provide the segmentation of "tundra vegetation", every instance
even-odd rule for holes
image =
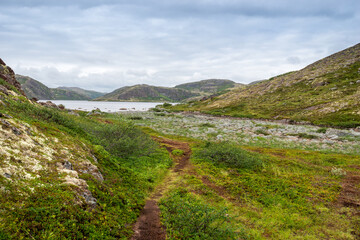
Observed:
[[[210,97],[184,105],[164,104],[153,109],[154,112],[110,114],[97,111],[88,112],[66,110],[48,103],[43,106],[25,98],[9,68],[1,63],[4,79],[0,80],[0,239],[131,239],[140,213],[149,198],[159,206],[160,218],[169,239],[360,239],[360,177],[359,52],[359,44],[298,71],[289,73],[217,96]],[[184,110],[200,110],[208,115],[179,111]]]

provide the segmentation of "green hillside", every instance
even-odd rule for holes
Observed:
[[[27,76],[23,76],[16,73],[16,78],[18,82],[19,82],[27,97],[32,98],[36,98],[40,100],[90,100],[96,97],[103,95],[104,94],[93,91],[90,91],[79,88],[70,88],[72,87],[66,88],[49,88],[40,82],[34,79]]]
[[[187,90],[200,93],[204,95],[210,95],[218,93],[230,88],[232,88],[238,85],[240,85],[230,80],[220,79],[206,79],[208,80],[204,80],[182,84],[175,86],[175,88],[178,88]]]
[[[190,105],[176,106],[177,109],[193,110],[218,115],[227,115],[237,117],[275,119],[290,119],[298,121],[308,121],[317,124],[322,124],[347,127],[360,126],[360,43],[354,46],[318,61],[300,70],[274,77],[266,81],[262,81],[256,84],[249,85],[245,88],[234,90],[223,95],[204,101],[195,102]]]
[[[77,87],[58,87],[57,89],[67,90],[70,91],[78,93],[78,94],[86,96],[91,99],[94,99],[102,96],[106,94],[105,93],[97,92],[98,91],[87,90]]]
[[[103,101],[155,101],[153,102],[160,101],[177,102],[182,101],[188,98],[198,96],[199,94],[191,92],[186,90],[173,88],[159,87],[143,84],[141,85],[137,85],[119,88],[110,93],[96,99],[94,100]]]

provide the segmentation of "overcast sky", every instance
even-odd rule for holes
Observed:
[[[211,78],[222,78],[244,83],[265,79],[286,72],[300,69],[315,61],[360,42],[360,0],[186,0],[19,0],[0,0],[0,57],[19,74],[26,75],[38,80],[50,87],[73,86],[108,92],[123,86],[143,83],[160,86],[173,86],[187,82]]]

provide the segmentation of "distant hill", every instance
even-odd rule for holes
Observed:
[[[275,119],[291,119],[301,121],[309,121],[318,124],[334,125],[348,127],[356,126],[360,125],[360,44],[356,45],[311,64],[303,69],[277,76],[265,81],[261,81],[255,84],[248,85],[244,88],[231,91],[220,96],[203,101],[196,102],[184,109],[199,111],[220,115],[227,115],[241,117]]]
[[[161,101],[178,102],[184,100],[188,98],[194,97],[199,95],[198,93],[194,93],[183,89],[162,87],[159,87],[142,84],[143,85],[137,85],[124,87],[114,90],[114,91],[94,100],[103,101]]]
[[[89,97],[90,99],[94,99],[102,96],[106,94],[106,93],[99,92],[90,90],[86,90],[81,88],[75,87],[58,87],[58,89],[66,90],[75,92],[82,95]]]
[[[204,80],[182,84],[175,86],[175,88],[184,89],[190,91],[197,92],[203,94],[211,95],[236,86],[236,83],[230,80],[222,79],[206,79],[208,80]]]
[[[96,93],[101,95],[103,93],[97,93],[97,92],[85,90],[78,88],[80,90],[73,90],[70,88],[66,89],[56,88],[49,88],[40,82],[30,77],[16,74],[15,76],[17,81],[20,83],[23,90],[28,98],[36,98],[40,100],[90,100],[92,99],[91,95],[96,94]]]

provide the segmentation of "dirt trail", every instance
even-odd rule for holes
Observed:
[[[134,234],[130,240],[166,240],[166,235],[165,230],[163,226],[161,226],[160,219],[160,211],[157,203],[160,198],[169,185],[171,181],[171,176],[164,179],[162,184],[157,187],[151,196],[146,202],[145,206],[140,215],[133,229],[134,230]],[[188,164],[190,159],[191,151],[188,143],[181,142],[159,137],[153,137],[154,140],[165,146],[169,153],[171,157],[175,160],[175,165],[171,171],[177,173],[183,171]],[[184,150],[184,154],[180,156],[173,156],[172,151],[176,149]]]

